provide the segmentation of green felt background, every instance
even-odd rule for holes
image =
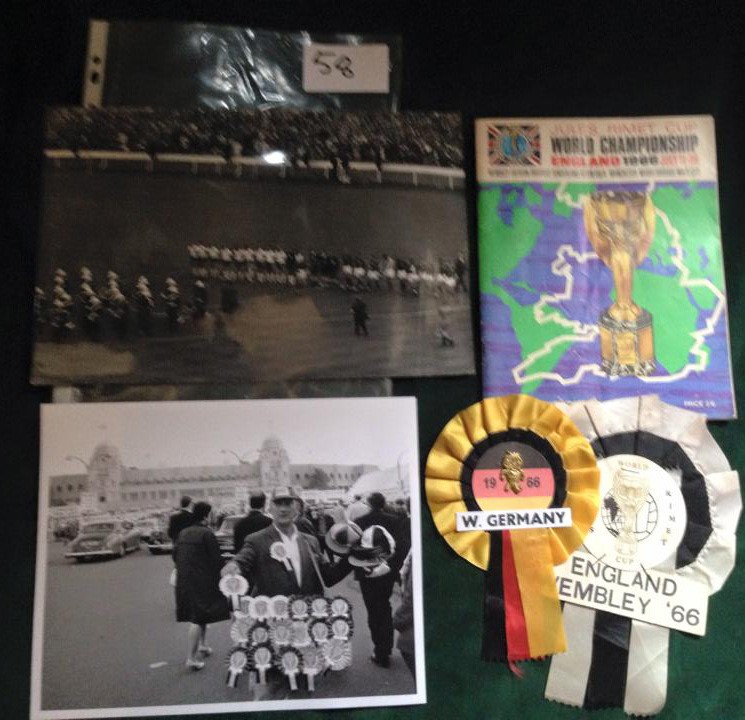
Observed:
[[[3,431],[0,435],[0,479],[6,511],[2,525],[0,616],[3,625],[0,679],[0,718],[25,718],[28,713],[38,457],[38,404],[48,397],[45,391],[28,387],[32,279],[39,194],[41,107],[46,103],[71,104],[78,102],[87,17],[196,19],[291,29],[382,31],[400,32],[404,39],[403,109],[459,110],[465,114],[469,185],[469,228],[471,247],[475,248],[475,186],[473,180],[471,122],[476,115],[595,115],[709,113],[716,115],[726,278],[729,296],[731,340],[736,382],[745,370],[745,288],[742,281],[745,216],[745,106],[743,14],[736,4],[657,2],[539,4],[510,2],[432,4],[421,2],[251,2],[247,0],[159,2],[62,0],[21,0],[4,11],[0,37],[0,124],[2,195],[0,223],[0,372]],[[423,718],[622,718],[619,710],[589,713],[549,703],[542,698],[548,663],[525,664],[525,678],[517,679],[505,667],[481,663],[479,656],[483,575],[457,556],[440,540],[426,510],[423,517],[424,597],[428,705],[419,707],[306,712],[308,718],[383,720],[394,717]],[[745,572],[740,561],[725,588],[711,599],[707,637],[696,639],[672,632],[668,699],[662,718],[744,718],[745,701],[742,687],[745,601]],[[479,399],[478,377],[396,381],[396,394],[415,394],[419,401],[421,460],[445,422],[461,408]],[[735,468],[745,468],[745,423],[736,420],[711,427]],[[297,713],[272,712],[267,718],[299,717]],[[745,398],[738,386],[738,403],[744,413]]]

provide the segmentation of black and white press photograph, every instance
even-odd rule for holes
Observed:
[[[38,384],[160,384],[459,375],[474,373],[461,120],[458,115],[438,113],[251,111],[58,108],[47,113],[41,226],[34,303],[35,336],[32,381]]]
[[[412,398],[320,399],[94,403],[42,405],[38,531],[31,694],[31,720],[353,707],[419,704],[426,701],[423,627],[416,401]]]

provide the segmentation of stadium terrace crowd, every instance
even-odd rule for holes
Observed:
[[[152,156],[158,153],[209,154],[229,158],[239,156],[257,157],[276,151],[282,152],[293,165],[306,164],[310,161],[368,161],[380,166],[385,162],[462,168],[463,158],[460,118],[454,114],[432,113],[377,113],[303,112],[291,110],[251,111],[225,111],[197,108],[156,112],[151,109],[101,109],[61,108],[49,111],[45,131],[45,149],[132,151],[145,152]]]
[[[336,289],[353,293],[378,291],[413,296],[428,292],[444,299],[466,289],[467,264],[461,254],[452,263],[441,259],[437,267],[407,259],[383,255],[366,259],[350,255],[338,255],[310,250],[307,255],[299,251],[276,248],[222,248],[193,244],[187,247],[192,278],[191,297],[184,301],[178,281],[172,276],[167,277],[160,292],[152,291],[149,279],[141,274],[130,288],[125,288],[118,273],[109,269],[104,283],[95,285],[92,270],[87,265],[80,268],[77,288],[72,287],[65,270],[57,267],[49,293],[39,286],[35,287],[33,308],[37,338],[60,342],[81,336],[95,342],[108,338],[124,341],[132,337],[175,334],[183,324],[202,320],[210,308],[208,282],[213,281],[220,286],[219,310],[230,316],[239,306],[237,284],[274,286],[291,291],[311,287]]]

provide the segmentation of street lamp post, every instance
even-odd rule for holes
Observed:
[[[404,482],[402,468],[402,459],[408,451],[404,450],[398,455],[397,462],[397,466],[398,478],[401,492],[405,492]],[[408,469],[406,469],[407,480],[408,478]],[[405,464],[403,467],[406,468]]]
[[[239,464],[248,464],[248,461],[244,459],[248,451],[245,452],[241,455],[234,451],[229,449],[223,449],[219,452],[222,454],[229,454],[234,456],[237,460]]]
[[[83,459],[78,456],[74,455],[69,455],[64,459],[67,461],[77,461],[83,464],[83,465],[88,473],[89,470],[89,463],[87,462]]]
[[[224,455],[232,455],[238,461],[239,465],[245,465],[250,464],[248,460],[245,459],[245,456],[251,451],[246,451],[240,456],[236,451],[229,449],[223,449],[219,452]],[[244,512],[246,508],[245,505],[246,505],[245,501],[241,500],[241,511]],[[239,487],[237,484],[233,492],[238,493]]]

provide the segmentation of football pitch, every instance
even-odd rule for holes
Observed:
[[[102,292],[107,269],[119,274],[122,291],[131,299],[137,276],[148,277],[159,314],[165,311],[159,296],[167,276],[177,279],[185,302],[190,300],[192,278],[187,247],[191,242],[220,247],[276,247],[308,254],[313,250],[341,256],[348,254],[368,260],[387,254],[421,266],[449,263],[467,250],[465,200],[462,191],[392,185],[341,185],[335,181],[257,180],[176,173],[67,168],[46,171],[37,281],[48,294],[56,267],[68,271],[68,292],[76,294],[80,266],[92,269],[94,290]],[[385,290],[362,294],[369,312],[369,337],[353,335],[352,295],[333,286],[298,289],[237,284],[240,306],[233,315],[219,314],[219,281],[209,279],[211,311],[202,321],[186,323],[174,336],[159,330],[154,337],[135,337],[132,317],[128,341],[113,341],[109,331],[100,343],[88,342],[78,330],[65,342],[53,343],[43,336],[36,344],[32,377],[37,383],[164,383],[326,378],[393,377],[466,374],[474,371],[472,322],[467,293],[439,295],[430,290],[418,296]],[[443,348],[437,330],[444,321],[456,344]]]
[[[445,306],[449,330],[456,344],[452,347],[442,346],[437,333],[440,319],[438,298],[428,295],[416,297],[382,292],[362,295],[370,316],[367,337],[355,335],[351,310],[352,294],[333,288],[308,288],[295,293],[259,292],[243,289],[238,310],[228,317],[212,311],[201,321],[185,325],[175,336],[136,337],[124,342],[37,342],[34,359],[33,380],[38,383],[158,383],[216,381],[249,382],[283,379],[388,377],[467,374],[473,371],[474,363],[471,317],[467,294],[463,293],[448,300]]]

